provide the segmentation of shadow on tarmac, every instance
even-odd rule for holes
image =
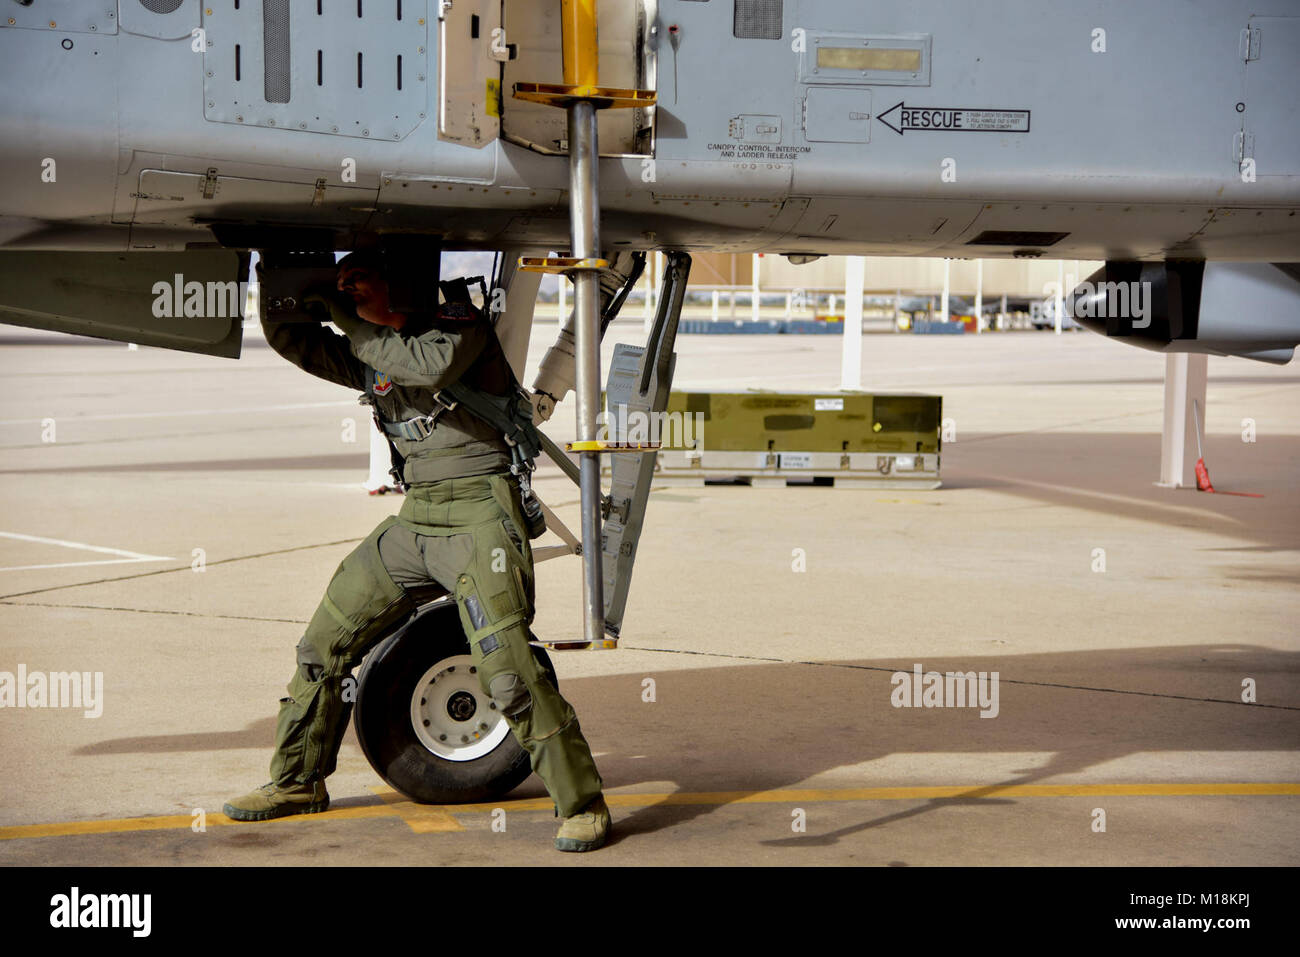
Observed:
[[[912,764],[901,781],[896,770],[874,772],[869,763],[895,755],[1025,755],[1025,761],[993,785],[973,786],[969,796],[937,798],[830,832],[767,842],[775,846],[825,846],[855,833],[964,804],[1017,804],[1020,798],[997,799],[998,788],[1088,773],[1089,783],[1116,783],[1097,767],[1131,755],[1179,752],[1293,752],[1300,743],[1300,655],[1241,643],[1042,654],[936,658],[919,662],[925,671],[999,672],[997,716],[983,719],[977,707],[893,707],[893,672],[911,673],[915,660],[769,663],[657,672],[655,702],[641,702],[643,673],[562,681],[562,689],[578,712],[608,788],[717,795],[710,803],[653,805],[616,815],[618,840],[664,830],[711,813],[749,793],[795,788],[960,785],[968,782]],[[75,752],[92,755],[265,748],[269,759],[275,720],[268,716],[236,731],[110,739]],[[1172,780],[1275,780],[1272,768],[1188,774],[1182,762]],[[860,766],[851,785],[841,773],[829,784],[808,783],[829,771]],[[511,797],[545,797],[540,781],[533,775]],[[373,796],[340,796],[334,808],[375,804]],[[1241,703],[1243,678],[1257,682],[1258,704]],[[1158,758],[1148,780],[1170,781]],[[1120,773],[1124,782],[1134,781],[1131,768]]]

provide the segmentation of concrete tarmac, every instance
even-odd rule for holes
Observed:
[[[9,384],[0,415],[0,672],[103,672],[102,715],[71,708],[0,708],[0,864],[322,864],[1293,865],[1300,863],[1300,562],[1300,370],[1211,357],[1205,456],[1217,489],[1261,493],[1259,499],[1157,488],[1164,357],[1083,333],[864,337],[864,388],[941,393],[957,437],[945,445],[939,491],[711,486],[653,492],[619,651],[556,655],[562,691],[575,705],[605,778],[616,838],[596,855],[556,854],[551,806],[536,776],[491,806],[418,807],[391,792],[366,762],[349,730],[325,815],[237,826],[219,814],[223,801],[266,781],[277,701],[294,668],[294,646],[339,560],[401,501],[364,494],[369,421],[350,391],[310,377],[273,354],[252,327],[238,362],[0,327],[0,373]],[[681,336],[678,388],[835,390],[839,381],[839,337]],[[921,670],[999,673],[997,709],[893,707],[894,673]],[[568,557],[539,565],[536,633],[549,638],[580,633],[580,565]],[[576,527],[576,491],[553,466],[539,472],[540,494]],[[537,323],[526,382],[555,333],[555,323]],[[548,430],[559,442],[573,437],[571,397]],[[610,333],[612,341],[641,341],[640,321],[621,320]]]

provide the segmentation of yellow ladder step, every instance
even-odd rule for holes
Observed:
[[[597,258],[544,257],[521,257],[518,262],[519,267],[522,271],[561,274],[586,270],[601,270],[609,267],[609,261]]]
[[[566,107],[575,100],[591,101],[597,109],[622,109],[653,105],[656,101],[655,91],[634,89],[604,87],[593,85],[583,85],[519,82],[514,84],[512,94],[514,98],[556,107]]]
[[[655,451],[662,448],[662,443],[620,443],[601,440],[567,442],[565,446],[565,450],[576,452],[642,452]]]

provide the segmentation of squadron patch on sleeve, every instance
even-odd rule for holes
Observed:
[[[376,395],[384,395],[391,391],[393,383],[387,374],[375,370],[373,373],[373,379],[372,392]]]

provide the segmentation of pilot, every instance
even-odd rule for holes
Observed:
[[[224,813],[234,820],[253,821],[326,810],[329,802],[324,780],[333,770],[352,705],[343,683],[371,647],[416,608],[406,589],[437,582],[455,596],[482,690],[499,708],[547,789],[562,820],[554,845],[561,851],[591,851],[604,844],[611,824],[601,779],[574,711],[537,663],[528,642],[534,595],[532,556],[508,447],[501,433],[463,408],[442,409],[430,430],[424,417],[441,407],[434,392],[453,383],[498,395],[505,394],[512,377],[490,322],[476,309],[441,307],[437,316],[391,312],[385,262],[380,253],[355,251],[337,264],[338,296],[317,297],[346,339],[319,323],[262,321],[267,341],[283,357],[316,376],[368,393],[389,424],[425,423],[411,437],[394,436],[408,490],[399,514],[383,520],[339,565],[297,648],[297,670],[280,705],[270,783],[224,805]]]

